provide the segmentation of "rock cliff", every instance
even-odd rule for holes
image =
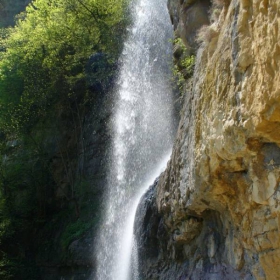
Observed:
[[[280,242],[279,238],[280,216],[280,147],[280,77],[279,73],[280,61],[280,2],[276,0],[212,0],[169,0],[169,8],[172,22],[177,33],[188,47],[196,51],[196,66],[191,89],[186,92],[176,140],[171,159],[165,172],[160,178],[153,196],[154,205],[145,208],[156,209],[145,221],[150,220],[152,232],[136,229],[136,233],[149,245],[148,241],[156,238],[159,242],[156,255],[143,265],[146,269],[142,269],[142,279],[280,279]],[[142,209],[146,201],[142,200]]]

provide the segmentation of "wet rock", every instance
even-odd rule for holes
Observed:
[[[160,217],[157,211],[156,203],[155,198],[155,191],[157,180],[142,197],[136,212],[134,227],[134,232],[136,239],[137,245],[140,277],[146,274],[146,269],[154,262],[156,262],[159,256],[159,242],[158,235],[164,236],[164,229],[160,227]]]

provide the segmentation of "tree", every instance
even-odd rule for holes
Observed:
[[[119,36],[126,21],[125,12],[127,0],[34,0],[27,8],[25,13],[19,17],[16,26],[2,45],[4,50],[1,55],[0,68],[0,85],[1,91],[0,106],[9,108],[10,119],[14,122],[13,126],[19,128],[32,127],[37,120],[44,116],[48,107],[54,103],[76,94],[75,89],[77,84],[85,88],[81,91],[86,92],[85,83],[85,65],[90,55],[99,52],[106,53],[112,62],[116,60],[120,50]]]
[[[5,255],[5,262],[0,263],[0,275],[7,278],[17,274],[11,270],[10,260],[16,258],[22,260],[21,246],[12,247],[12,255],[6,254],[8,250],[1,242],[7,246],[14,246],[13,239],[22,240],[26,236],[30,237],[46,219],[48,213],[52,212],[57,202],[49,198],[54,196],[53,193],[61,188],[53,173],[52,160],[61,160],[63,164],[63,171],[68,179],[68,188],[63,189],[64,197],[60,200],[75,208],[74,219],[78,217],[85,207],[80,210],[78,204],[84,191],[79,191],[86,185],[82,178],[78,178],[73,160],[81,142],[78,137],[83,135],[82,126],[86,104],[93,102],[96,94],[103,94],[101,86],[90,87],[90,84],[110,83],[108,77],[112,71],[121,49],[121,37],[125,34],[124,28],[127,23],[126,10],[127,0],[34,0],[27,8],[25,12],[18,16],[16,26],[12,28],[0,29],[0,219],[0,258]],[[72,133],[77,135],[75,151],[68,151],[61,141],[65,122],[73,124]],[[72,240],[72,226],[66,240]],[[68,218],[62,221],[65,226],[72,219]],[[27,239],[23,243],[32,241],[32,237]],[[83,227],[86,231],[91,224]],[[13,142],[18,143],[11,148]],[[26,279],[39,279],[27,277]],[[55,159],[51,157],[55,154]]]

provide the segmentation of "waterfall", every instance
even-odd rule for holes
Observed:
[[[171,75],[172,47],[170,40],[172,36],[172,29],[169,19],[166,0],[133,0],[131,6],[131,11],[133,22],[128,35],[121,58],[121,64],[117,86],[112,124],[113,138],[111,147],[110,166],[106,198],[107,209],[100,229],[96,255],[97,255],[97,271],[96,280],[126,280],[137,279],[137,258],[132,258],[133,244],[133,225],[136,208],[142,194],[165,167],[172,145],[174,133],[173,127],[173,103],[172,88],[170,80]]]

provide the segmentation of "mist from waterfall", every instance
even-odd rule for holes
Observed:
[[[99,233],[99,240],[97,246],[97,271],[96,280],[137,280],[137,257],[132,258],[133,244],[133,226],[136,209],[141,196],[166,165],[171,149],[174,136],[173,104],[174,104],[171,81],[172,47],[171,41],[173,33],[168,14],[166,0],[134,0],[131,6],[131,11],[133,23],[129,30],[128,38],[124,46],[114,104],[114,110],[112,122],[112,140],[107,191],[106,196],[106,210]]]

